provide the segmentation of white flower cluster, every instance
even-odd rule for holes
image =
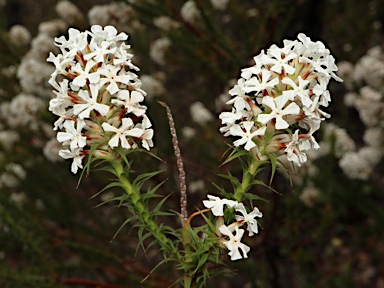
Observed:
[[[320,41],[314,42],[308,37],[299,33],[297,41],[284,40],[284,47],[280,48],[273,44],[266,52],[262,51],[258,56],[254,57],[255,65],[248,68],[242,69],[241,77],[229,92],[233,98],[226,103],[233,105],[232,112],[222,112],[219,116],[224,126],[219,130],[226,136],[241,137],[233,142],[235,146],[243,145],[246,150],[251,151],[259,159],[264,159],[266,154],[273,153],[280,155],[286,154],[288,160],[293,162],[299,166],[308,159],[304,151],[312,148],[316,149],[320,147],[312,135],[318,130],[322,121],[331,116],[321,110],[320,106],[327,107],[331,99],[327,87],[331,78],[342,81],[335,73],[337,69],[334,58]]]
[[[140,104],[146,94],[141,88],[141,82],[136,74],[132,70],[139,70],[130,60],[134,56],[127,51],[131,47],[123,42],[129,37],[124,33],[117,34],[117,30],[112,26],[102,27],[98,25],[93,25],[90,31],[81,32],[70,27],[69,32],[68,40],[63,36],[55,39],[55,43],[62,52],[56,56],[51,53],[47,61],[52,62],[56,68],[48,82],[54,87],[56,96],[49,104],[49,110],[60,118],[54,123],[54,129],[63,130],[57,133],[57,139],[66,147],[59,152],[60,156],[66,159],[73,158],[72,172],[77,173],[78,168],[82,168],[82,158],[89,153],[90,147],[96,144],[97,148],[94,155],[106,156],[112,153],[114,148],[120,146],[125,149],[138,148],[137,141],[141,140],[142,146],[148,150],[152,145],[153,129],[150,121],[146,115],[146,106]]]
[[[376,167],[380,162],[384,155],[384,128],[384,52],[381,47],[377,46],[368,50],[366,54],[359,59],[355,65],[348,62],[342,62],[340,66],[340,74],[345,76],[346,87],[349,91],[344,97],[346,105],[355,108],[359,115],[360,120],[364,124],[365,128],[363,136],[364,143],[357,143],[355,149],[351,149],[341,156],[339,162],[340,168],[344,171],[345,175],[352,179],[368,180],[371,175],[379,171]],[[336,134],[336,142],[340,136]]]
[[[233,200],[229,200],[224,198],[222,199],[216,196],[208,195],[208,200],[203,200],[203,205],[207,208],[211,209],[212,214],[218,217],[217,223],[222,223],[218,228],[217,235],[222,236],[221,241],[227,248],[229,250],[228,255],[231,256],[232,261],[248,257],[247,254],[250,250],[250,247],[240,242],[246,230],[239,228],[247,223],[247,230],[250,237],[258,233],[258,227],[256,217],[262,217],[262,213],[255,207],[249,214],[243,204]],[[224,207],[233,208],[238,213],[235,217],[236,221],[227,226],[223,222],[224,211]],[[225,240],[226,236],[230,239]],[[242,253],[239,253],[241,249]]]

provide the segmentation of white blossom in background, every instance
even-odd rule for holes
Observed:
[[[134,10],[131,6],[126,3],[119,1],[121,2],[113,2],[109,4],[99,5],[94,5],[88,12],[88,20],[91,25],[109,26],[119,27],[120,30],[129,33],[129,34],[135,31],[144,29],[144,25],[139,22]]]
[[[62,146],[60,142],[55,138],[52,138],[46,143],[43,149],[43,153],[46,158],[50,161],[54,163],[59,161],[63,160],[63,158],[59,156],[59,151],[61,150]]]
[[[384,146],[384,131],[382,128],[378,127],[373,127],[365,130],[363,137],[364,142],[369,146],[377,148],[383,148]]]
[[[377,90],[383,89],[384,77],[384,54],[381,47],[375,46],[368,50],[366,54],[361,58],[358,61],[354,67],[354,80],[358,83],[362,84],[365,83],[365,85]]]
[[[193,194],[199,191],[201,192],[204,191],[205,187],[205,183],[204,180],[200,179],[199,180],[191,181],[189,182],[188,187],[188,192]]]
[[[355,70],[353,64],[347,61],[339,61],[337,65],[339,69],[338,70],[338,74],[344,81],[345,86],[349,89],[352,89],[353,87],[352,83],[355,75],[354,74]]]
[[[355,151],[356,147],[356,145],[354,141],[349,135],[346,129],[339,127],[333,123],[326,123],[326,125],[324,125],[324,140],[322,141],[327,141],[329,144],[328,148],[331,149],[330,145],[333,145],[333,149],[335,156],[339,158],[343,156],[345,154],[349,152]],[[331,151],[327,151],[328,153]]]
[[[68,28],[68,24],[62,19],[52,19],[52,20],[41,22],[38,27],[38,33],[40,34],[44,34],[52,37],[52,38],[56,36],[63,31],[67,30]]]
[[[20,135],[14,130],[2,130],[4,131],[0,131],[0,147],[4,148],[4,150],[10,150],[14,145],[20,139]]]
[[[190,112],[192,120],[196,123],[202,126],[207,125],[207,123],[213,120],[213,116],[211,112],[207,109],[203,103],[199,102],[194,102],[190,107]]]
[[[318,199],[320,195],[320,191],[315,187],[311,185],[307,185],[303,190],[300,195],[299,198],[303,203],[309,207],[311,207],[315,204]]]
[[[363,86],[359,91],[359,96],[356,100],[354,105],[357,110],[359,114],[360,118],[364,124],[368,127],[380,126],[380,125],[384,124],[384,105],[383,96],[384,88],[382,92],[376,90],[370,86]]]
[[[228,4],[229,0],[210,0],[211,3],[214,9],[221,10],[221,11],[226,9]]]
[[[182,135],[186,140],[190,140],[191,139],[197,135],[197,131],[193,128],[188,126],[184,126],[186,127],[183,127],[181,131]]]
[[[73,25],[80,22],[84,20],[84,17],[82,13],[76,5],[75,5],[71,2],[67,0],[61,0],[56,4],[55,8],[56,12],[60,17],[62,19],[66,21],[69,25]]]
[[[154,18],[153,22],[155,26],[162,30],[166,31],[170,31],[174,29],[176,29],[181,25],[177,22],[176,22],[171,18],[167,16],[161,16]]]
[[[200,17],[200,11],[199,11],[195,2],[196,1],[190,0],[188,1],[186,1],[181,8],[180,12],[181,16],[184,20],[188,22],[193,23]]]
[[[226,136],[242,137],[234,141],[235,147],[244,145],[244,149],[250,151],[257,159],[264,160],[267,153],[275,153],[279,156],[285,155],[288,160],[299,166],[307,160],[305,152],[310,149],[318,149],[319,146],[313,135],[320,127],[321,122],[330,117],[320,106],[327,107],[331,100],[327,85],[332,78],[338,81],[342,81],[335,73],[338,69],[335,63],[335,59],[320,41],[314,42],[308,37],[301,33],[296,40],[284,40],[284,45],[281,49],[276,45],[272,45],[269,49],[254,57],[255,65],[242,70],[241,77],[229,92],[232,97],[227,103],[233,106],[231,111],[221,113],[219,117],[224,126],[219,129]]]
[[[147,93],[147,98],[149,99],[153,99],[151,98],[156,97],[165,93],[165,88],[163,84],[164,79],[165,81],[165,76],[163,72],[159,72],[152,75],[141,75],[140,80],[141,78],[142,85],[142,89],[146,91]]]
[[[26,172],[23,167],[19,164],[15,163],[9,163],[4,167],[4,171],[0,176],[0,188],[4,187],[11,188],[15,188],[19,186],[20,180],[24,179],[26,176]]]
[[[120,33],[112,26],[102,27],[94,24],[89,31],[81,32],[73,28],[69,28],[68,39],[62,36],[54,39],[61,52],[57,55],[51,53],[46,61],[54,63],[55,70],[52,74],[49,83],[53,86],[56,97],[49,102],[49,110],[59,118],[54,125],[59,131],[56,138],[64,145],[58,154],[63,158],[72,160],[71,171],[76,174],[79,169],[83,169],[83,158],[90,153],[90,147],[96,145],[96,149],[93,153],[93,157],[114,157],[115,148],[134,149],[141,147],[148,150],[153,146],[153,132],[152,125],[145,113],[147,108],[141,104],[147,94],[141,88],[141,81],[135,73],[138,69],[131,61],[133,54],[129,53],[130,46],[123,42],[129,37],[124,33]]]
[[[18,24],[11,27],[8,33],[9,39],[11,42],[13,44],[17,46],[25,46],[29,44],[32,37],[29,31],[25,26],[19,25]]]
[[[0,112],[4,115],[9,115],[6,118],[7,124],[12,128],[16,128],[27,127],[33,131],[37,130],[39,126],[39,122],[37,120],[38,116],[42,110],[46,107],[45,102],[41,99],[31,94],[21,93],[13,98],[10,103],[6,102],[0,105]]]
[[[167,37],[161,37],[163,38],[159,38],[152,42],[149,53],[150,56],[153,61],[160,65],[164,65],[166,63],[165,56],[165,55],[169,48],[172,43]]]
[[[363,158],[358,152],[348,152],[340,159],[338,164],[348,178],[354,179],[367,180],[372,172],[372,167],[368,160]]]
[[[339,159],[339,166],[344,172],[346,176],[353,179],[368,180],[370,176],[379,170],[375,168],[380,162],[384,154],[384,62],[384,52],[381,47],[375,46],[367,51],[367,53],[360,58],[355,65],[348,63],[343,63],[341,72],[347,76],[345,85],[348,91],[344,96],[344,103],[349,107],[355,108],[358,113],[359,117],[365,128],[363,135],[363,143],[357,143],[358,149],[351,149]]]
[[[27,195],[23,192],[12,192],[10,196],[10,200],[16,204],[18,206],[22,207],[28,200]]]

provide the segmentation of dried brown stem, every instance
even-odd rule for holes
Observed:
[[[183,228],[188,218],[187,205],[187,191],[185,179],[185,173],[183,163],[179,146],[173,118],[170,109],[166,103],[158,101],[162,106],[166,109],[170,127],[170,131],[172,136],[172,142],[175,153],[179,175],[180,197],[181,218],[182,222],[182,226]]]

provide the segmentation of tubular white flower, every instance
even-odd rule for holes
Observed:
[[[236,215],[236,221],[241,222],[242,224],[246,223],[247,225],[247,231],[249,232],[249,236],[253,236],[253,235],[258,233],[258,229],[257,220],[253,218],[258,217],[262,217],[262,213],[260,212],[258,208],[254,207],[253,211],[249,213],[247,213],[246,209],[242,203],[240,203],[235,206],[236,211],[241,213],[243,215]]]
[[[90,93],[86,90],[80,90],[78,94],[81,99],[86,103],[79,104],[75,104],[74,107],[74,114],[77,115],[81,119],[89,118],[90,116],[90,112],[94,110],[98,111],[101,115],[105,116],[109,110],[109,106],[105,105],[106,104],[101,104],[98,102],[99,86],[96,84],[92,84],[90,85],[91,95],[88,94]]]
[[[127,109],[127,113],[132,113],[136,115],[136,116],[140,116],[144,114],[146,111],[146,107],[138,104],[144,100],[144,96],[140,92],[136,91],[121,90],[117,93],[116,97],[119,99],[114,99],[110,102],[117,105],[123,106]]]
[[[244,258],[248,258],[247,254],[250,250],[250,247],[240,242],[244,233],[244,230],[237,227],[235,227],[235,235],[233,235],[231,231],[224,225],[222,225],[219,229],[220,232],[224,235],[225,235],[229,237],[229,241],[224,241],[223,244],[227,247],[229,251],[228,255],[231,256],[231,260],[233,261],[238,260]],[[241,255],[240,251],[241,249],[242,253]]]
[[[81,155],[81,149],[79,148],[77,148],[73,150],[67,150],[69,149],[64,150],[60,150],[59,153],[60,156],[65,159],[73,159],[72,166],[71,164],[71,169],[72,173],[76,174],[78,170],[78,168],[82,169],[83,168],[82,164],[82,160],[84,157],[84,155]]]
[[[283,95],[282,96],[275,98],[268,96],[263,97],[262,104],[270,108],[272,112],[265,114],[260,114],[257,116],[257,120],[262,123],[265,124],[275,118],[276,122],[275,126],[277,129],[285,129],[289,127],[289,125],[283,118],[283,116],[290,115],[297,115],[300,111],[300,107],[296,103],[292,102],[287,106],[285,106],[289,99]]]
[[[131,147],[127,140],[127,136],[139,137],[143,134],[143,130],[142,130],[138,128],[133,128],[133,123],[132,119],[128,118],[124,118],[123,117],[121,127],[117,128],[105,122],[102,125],[103,129],[107,132],[113,132],[116,134],[109,140],[108,144],[113,148],[119,146],[119,142],[120,142],[122,147],[126,149],[130,149]]]
[[[209,200],[205,200],[203,201],[203,205],[207,208],[211,209],[213,215],[218,216],[223,216],[224,214],[223,208],[224,206],[225,205],[231,208],[235,206],[238,203],[235,201],[226,199],[222,199],[218,197],[210,195],[207,195],[207,196]]]
[[[74,127],[75,123],[74,121],[65,121],[63,125],[63,126],[66,130],[66,132],[58,132],[57,135],[57,140],[65,145],[69,144],[72,151],[76,148],[83,148],[86,144],[86,137],[82,136],[81,132],[85,125],[84,121],[80,119],[76,124],[76,128]]]
[[[248,151],[252,148],[256,146],[257,145],[253,142],[253,138],[258,135],[264,135],[266,128],[265,126],[260,128],[255,127],[254,122],[249,121],[245,121],[241,123],[243,127],[237,124],[231,127],[230,130],[231,135],[236,136],[241,136],[242,138],[235,141],[233,145],[237,146],[245,144],[244,149],[248,150]],[[253,132],[251,132],[252,128],[256,128]]]

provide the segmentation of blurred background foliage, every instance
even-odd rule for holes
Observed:
[[[47,144],[54,136],[51,130],[54,119],[47,110],[51,90],[44,77],[51,73],[47,67],[39,64],[47,58],[50,46],[36,40],[43,34],[50,39],[65,34],[68,27],[87,29],[91,24],[113,25],[130,35],[129,41],[135,55],[133,62],[140,67],[144,90],[148,92],[147,103],[155,131],[155,152],[165,163],[142,158],[134,168],[139,173],[162,169],[166,170],[153,181],[168,179],[158,193],[165,195],[172,193],[166,209],[178,210],[178,177],[165,110],[156,101],[165,101],[170,107],[174,117],[187,176],[190,212],[200,207],[207,193],[216,193],[212,181],[230,190],[229,184],[215,175],[229,171],[240,176],[241,168],[237,162],[219,166],[230,141],[220,134],[218,114],[226,109],[227,93],[239,76],[240,69],[251,65],[251,58],[274,43],[281,45],[283,39],[294,39],[300,31],[313,39],[323,41],[339,62],[348,61],[354,65],[371,47],[383,45],[384,3],[380,0],[289,0],[195,1],[196,14],[185,8],[185,0],[97,1],[93,0],[73,1],[83,15],[73,20],[63,17],[68,11],[56,11],[57,0],[2,0],[1,4],[0,87],[0,131],[8,131],[0,136],[0,287],[169,287],[178,277],[171,264],[156,269],[145,282],[141,282],[159,260],[156,248],[152,247],[144,253],[140,247],[136,255],[136,230],[125,226],[114,239],[115,233],[129,215],[127,211],[109,204],[95,208],[100,203],[112,197],[116,191],[109,191],[99,197],[89,199],[108,182],[108,176],[98,172],[92,173],[77,186],[78,176],[71,175],[68,162],[50,159]],[[281,195],[259,188],[253,190],[268,201],[257,204],[264,215],[259,236],[250,244],[253,250],[249,259],[229,264],[228,274],[210,282],[209,287],[384,287],[384,195],[383,162],[378,163],[365,179],[353,179],[338,166],[339,155],[335,152],[338,135],[328,136],[328,150],[308,165],[292,174],[292,184],[283,173],[276,175],[272,185]],[[364,146],[363,135],[365,127],[356,109],[345,105],[344,96],[350,89],[346,85],[333,83],[330,88],[333,101],[327,112],[332,114],[331,122],[345,130],[354,140],[356,147]],[[17,24],[26,27],[33,40],[23,44],[11,40],[10,29]],[[33,96],[33,102],[21,102],[15,100],[19,94]],[[64,22],[51,31],[45,23],[52,25],[54,19]],[[315,187],[317,192],[304,198],[304,191],[309,187]],[[178,222],[164,217],[164,222],[177,228]],[[25,69],[19,68],[30,59],[36,61]],[[269,182],[269,170],[260,176]],[[327,135],[324,131],[315,137],[321,139]]]

